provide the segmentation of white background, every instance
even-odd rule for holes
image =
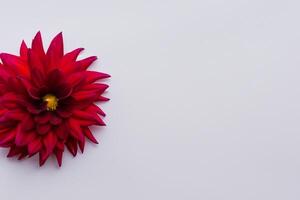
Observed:
[[[54,159],[50,159],[42,169],[38,167],[37,158],[20,161],[5,158],[6,149],[0,151],[0,187],[1,199],[10,200],[96,199],[115,200],[123,199],[134,200],[184,200],[267,200],[300,200],[300,46],[300,2],[296,0],[228,0],[118,0],[103,1],[99,0],[71,1],[54,0],[50,1],[6,1],[2,0],[0,15],[0,52],[18,53],[19,42],[24,38],[29,44],[37,31],[41,29],[46,45],[61,30],[64,34],[66,52],[78,47],[85,47],[84,56],[97,55],[100,59],[93,68],[111,74],[112,78],[108,82],[111,86],[107,94],[112,100],[102,106],[108,115],[105,119],[108,126],[94,131],[100,145],[87,144],[85,153],[74,158],[67,152],[64,156],[62,169],[57,167]]]

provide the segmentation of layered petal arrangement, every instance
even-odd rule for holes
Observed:
[[[96,125],[103,126],[105,125],[100,116],[104,117],[105,114],[95,103],[109,100],[102,95],[109,86],[98,81],[110,77],[108,74],[86,70],[98,58],[94,56],[79,60],[77,58],[83,48],[76,49],[68,53],[64,54],[63,41],[62,33],[59,33],[52,41],[47,51],[44,51],[41,34],[38,32],[32,42],[31,48],[29,49],[23,40],[20,49],[20,56],[13,55],[5,53],[0,54],[0,89],[0,147],[9,148],[8,157],[18,156],[18,160],[39,154],[39,163],[41,167],[51,155],[55,155],[59,166],[62,164],[62,158],[65,147],[69,150],[72,155],[76,156],[78,147],[83,153],[86,139],[87,138],[94,143],[98,143],[90,130],[90,126]]]

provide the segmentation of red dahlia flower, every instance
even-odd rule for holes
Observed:
[[[103,73],[92,71],[87,71],[87,69],[97,58],[94,56],[77,61],[76,60],[83,48],[79,48],[64,55],[62,33],[59,33],[52,41],[46,53],[45,53],[40,32],[38,32],[32,42],[31,48],[27,48],[25,41],[22,42],[20,50],[20,56],[17,56],[5,53],[0,54],[1,62],[0,65],[0,146],[10,148],[7,157],[18,156],[18,159],[39,154],[39,163],[41,167],[50,155],[54,154],[60,167],[65,145],[74,157],[76,155],[78,146],[83,153],[85,142],[85,137],[95,143],[97,143],[89,128],[91,125],[105,125],[99,115],[105,116],[104,112],[94,102],[109,100],[101,95],[108,87],[108,85],[96,82],[98,80],[110,77],[109,75]]]

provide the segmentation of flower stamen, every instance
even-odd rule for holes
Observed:
[[[50,111],[55,111],[58,105],[58,99],[56,98],[57,97],[51,94],[48,94],[43,97],[43,101],[47,103],[46,106],[47,106],[47,110]]]

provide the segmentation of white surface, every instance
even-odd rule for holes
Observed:
[[[107,95],[112,100],[102,106],[108,115],[105,119],[108,125],[94,134],[102,142],[98,145],[87,144],[85,154],[72,158],[68,153],[64,156],[62,169],[57,169],[54,159],[48,161],[43,168],[38,167],[36,158],[20,162],[3,157],[7,150],[1,150],[0,167],[0,185],[1,199],[10,200],[94,199],[117,200],[121,199],[136,200],[151,200],[155,199],[188,200],[265,200],[300,199],[300,67],[300,56],[299,1],[259,0],[155,0],[101,1],[97,0],[75,1],[18,1],[1,1],[1,12],[0,51],[16,53],[23,37],[28,43],[37,31],[41,29],[46,45],[59,30],[64,32],[66,52],[80,46],[86,48],[84,56],[97,55],[102,59],[95,68],[111,74],[112,78],[108,82],[111,86]]]

